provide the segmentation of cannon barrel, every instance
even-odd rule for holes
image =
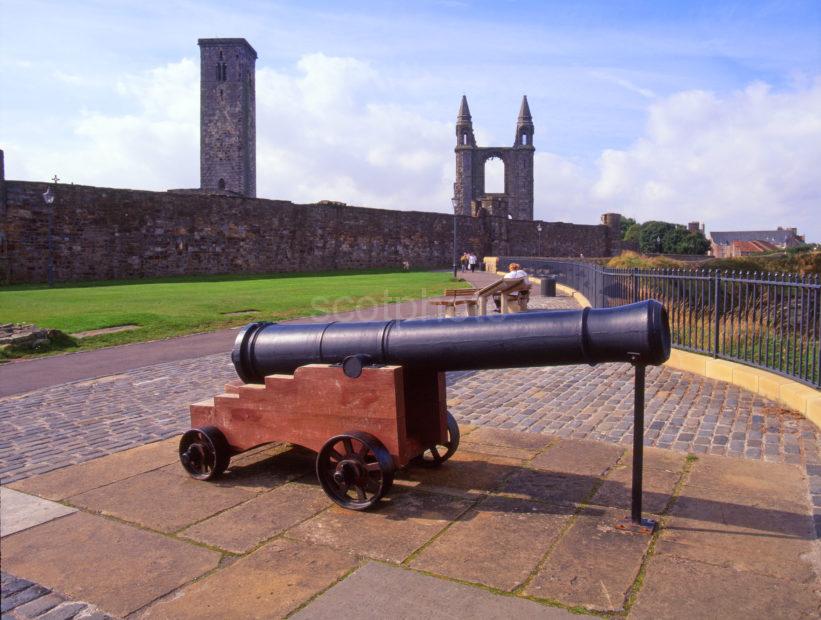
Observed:
[[[232,353],[232,360],[239,376],[245,383],[262,383],[267,374],[291,374],[300,366],[313,363],[338,363],[350,356],[365,355],[375,364],[395,364],[407,367],[443,371],[466,370],[630,361],[639,364],[656,365],[668,360],[670,352],[670,330],[666,311],[658,301],[650,300],[613,308],[525,313],[448,319],[420,319],[349,323],[343,322],[299,324],[253,323],[246,326],[238,333]]]

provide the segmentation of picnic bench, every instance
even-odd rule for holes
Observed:
[[[525,283],[523,278],[508,279],[502,278],[480,289],[449,289],[445,291],[443,296],[430,300],[431,305],[444,307],[446,317],[454,317],[459,306],[465,307],[468,316],[484,315],[488,314],[488,302],[497,294],[501,296],[501,314],[526,311],[529,294],[525,293],[530,290],[530,285]]]

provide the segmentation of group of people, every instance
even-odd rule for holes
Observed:
[[[471,252],[463,252],[463,253],[460,259],[461,269],[462,273],[468,271],[475,272],[478,264],[478,258],[475,253]]]

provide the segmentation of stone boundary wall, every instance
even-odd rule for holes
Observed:
[[[45,282],[48,260],[48,209],[53,207],[53,256],[55,281],[105,280],[184,275],[258,273],[357,269],[387,267],[399,269],[406,260],[414,268],[446,268],[452,264],[452,214],[388,210],[325,204],[302,205],[284,201],[226,196],[143,191],[60,184],[54,187],[55,201],[49,208],[42,199],[47,183],[5,180],[5,204],[0,205],[6,246],[6,273],[2,275],[7,283]],[[457,251],[472,250],[480,256],[499,255],[605,256],[615,249],[606,226],[541,222],[541,236],[536,229],[538,221],[520,221],[494,217],[457,217]]]

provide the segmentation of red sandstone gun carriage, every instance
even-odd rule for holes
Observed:
[[[344,507],[361,510],[371,507],[390,489],[395,470],[415,462],[437,466],[452,456],[459,444],[459,428],[446,407],[444,371],[630,361],[636,368],[636,408],[634,454],[634,521],[640,518],[644,366],[663,363],[670,355],[670,334],[666,312],[659,302],[647,301],[620,307],[447,319],[390,321],[359,323],[289,324],[253,323],[240,330],[231,357],[241,380],[227,384],[226,393],[191,406],[192,429],[183,435],[180,445],[181,463],[193,477],[207,481],[222,474],[233,455],[269,442],[287,442],[317,451],[316,469],[319,482],[330,498]]]

